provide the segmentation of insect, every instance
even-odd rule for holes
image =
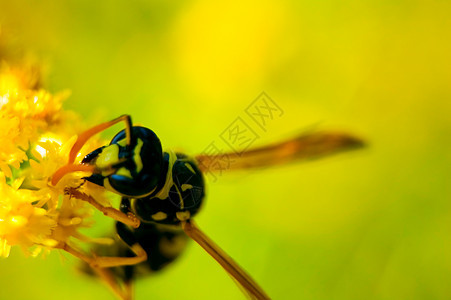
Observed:
[[[124,115],[116,119],[93,127],[80,135],[70,151],[68,164],[56,171],[52,178],[52,184],[56,184],[66,174],[77,171],[88,171],[92,174],[84,179],[122,196],[120,209],[102,206],[91,197],[74,188],[66,189],[68,193],[79,199],[87,201],[108,216],[116,220],[116,230],[120,238],[111,246],[100,250],[93,256],[88,256],[67,245],[61,245],[62,249],[85,261],[112,289],[122,299],[131,299],[133,279],[144,270],[149,271],[157,271],[175,259],[183,250],[189,237],[195,241],[213,257],[237,282],[251,299],[270,299],[261,287],[231,258],[219,247],[194,223],[193,218],[201,207],[205,194],[205,185],[203,174],[208,168],[210,163],[225,155],[199,155],[192,157],[168,150],[164,151],[156,134],[146,127],[133,126],[130,115]],[[341,133],[321,133],[317,132],[302,135],[280,143],[245,151],[238,155],[231,153],[234,162],[227,167],[233,170],[268,166],[286,163],[299,159],[310,159],[362,146],[362,141],[349,135]],[[90,137],[120,122],[125,122],[125,129],[121,131],[111,140],[110,144],[99,148],[86,155],[80,164],[75,163],[76,156]]]

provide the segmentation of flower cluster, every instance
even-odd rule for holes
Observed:
[[[50,182],[51,177],[56,170],[67,163],[69,151],[76,140],[76,130],[80,129],[79,119],[74,113],[62,110],[62,102],[67,96],[67,92],[54,95],[39,86],[39,72],[27,62],[8,64],[0,53],[0,129],[0,219],[0,256],[9,256],[11,246],[19,245],[26,254],[36,255],[44,249],[51,249],[62,243],[72,244],[76,239],[85,241],[89,239],[82,235],[78,230],[89,225],[92,209],[84,202],[64,194],[67,187],[79,187],[82,192],[90,195],[95,194],[96,199],[108,203],[101,190],[92,185],[82,183],[82,178],[87,173],[77,172],[68,174],[54,187]],[[94,140],[86,145],[85,149],[93,149],[99,146],[99,141]]]

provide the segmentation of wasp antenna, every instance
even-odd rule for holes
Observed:
[[[92,173],[95,169],[95,167],[94,166],[78,164],[68,164],[58,169],[53,175],[51,181],[52,185],[54,186],[66,175],[70,173],[77,172],[77,171],[88,172]]]
[[[125,126],[127,143],[129,146],[132,142],[132,123],[130,115],[123,115],[115,119],[98,125],[91,128],[80,134],[77,140],[74,145],[73,145],[69,155],[69,165],[75,161],[76,157],[81,149],[91,137],[98,133],[99,133],[120,122],[123,121],[125,122]]]

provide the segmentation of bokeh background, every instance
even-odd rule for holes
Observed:
[[[197,219],[200,226],[259,282],[274,299],[451,299],[451,184],[450,180],[451,152],[451,38],[451,3],[447,1],[309,1],[305,0],[215,1],[200,0],[182,1],[143,0],[125,1],[48,1],[0,0],[0,25],[48,66],[47,87],[53,92],[70,89],[73,93],[64,106],[81,114],[88,123],[104,121],[125,113],[131,114],[135,121],[156,130],[165,146],[181,148],[190,153],[200,153],[228,127],[263,90],[284,110],[284,115],[271,121],[256,143],[263,144],[309,128],[347,131],[364,138],[369,145],[366,149],[313,162],[257,171],[223,175],[215,181],[209,178],[207,203]],[[0,299],[113,299],[112,294],[101,284],[76,272],[74,259],[55,252],[45,259],[24,258],[20,249],[14,249],[11,257],[0,261]],[[225,272],[199,247],[192,243],[180,260],[162,273],[136,282],[136,299],[242,299],[242,294]],[[111,224],[102,220],[95,229],[97,235],[110,230]]]

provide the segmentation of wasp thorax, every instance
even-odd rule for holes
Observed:
[[[184,155],[171,152],[165,152],[164,157],[164,168],[166,175],[165,183],[161,183],[155,192],[147,197],[132,200],[132,210],[135,215],[143,221],[162,224],[171,224],[175,225],[187,220],[194,216],[200,208],[205,194],[204,181],[203,176],[196,164],[188,157]]]

